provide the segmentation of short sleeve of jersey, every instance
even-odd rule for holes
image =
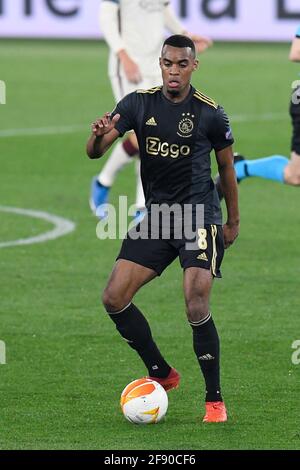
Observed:
[[[298,38],[300,38],[300,25],[299,25],[296,31],[295,37],[296,36]]]
[[[213,148],[217,151],[223,150],[225,148],[233,144],[234,142],[229,120],[227,115],[222,107],[219,105],[214,115],[212,122],[212,128],[210,131],[210,137]]]
[[[136,91],[127,95],[120,101],[119,101],[117,105],[111,114],[111,118],[112,117],[117,114],[120,114],[120,120],[116,123],[115,127],[122,137],[127,131],[134,129],[135,125],[135,119],[137,111],[137,98]]]

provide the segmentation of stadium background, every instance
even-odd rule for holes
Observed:
[[[99,241],[95,235],[96,223],[87,204],[90,179],[102,165],[102,161],[91,162],[84,156],[90,121],[114,105],[106,70],[108,49],[101,41],[24,40],[25,36],[40,36],[35,32],[41,25],[38,15],[48,15],[42,27],[59,37],[56,27],[68,30],[68,18],[54,17],[43,0],[29,2],[36,15],[24,17],[24,1],[4,2],[0,2],[0,36],[19,36],[24,38],[0,39],[0,79],[6,83],[6,105],[0,105],[0,150],[1,164],[0,205],[42,211],[69,219],[76,224],[76,230],[69,235],[45,243],[0,248],[0,339],[6,344],[6,364],[0,364],[1,414],[0,449],[299,449],[300,435],[297,421],[300,365],[292,363],[292,343],[299,338],[299,189],[257,179],[249,179],[240,186],[241,233],[237,243],[227,252],[223,269],[223,280],[215,285],[212,301],[212,310],[220,331],[222,343],[223,392],[229,412],[229,423],[216,426],[202,426],[202,383],[192,349],[191,332],[186,320],[181,292],[182,278],[178,263],[174,263],[165,273],[162,281],[157,280],[138,294],[136,302],[150,319],[155,338],[168,359],[182,374],[182,386],[171,394],[167,419],[157,426],[135,427],[124,421],[119,408],[119,394],[129,381],[146,373],[134,353],[122,343],[99,303],[100,294],[120,245],[120,241]],[[176,9],[185,5],[190,12],[198,10],[199,30],[213,33],[214,47],[202,56],[200,70],[194,76],[193,84],[224,105],[231,119],[236,142],[235,149],[251,157],[289,153],[291,128],[287,111],[292,82],[298,78],[299,67],[288,62],[289,43],[254,42],[261,39],[291,41],[300,18],[299,6],[293,1],[266,1],[262,9],[260,1],[174,2]],[[0,244],[40,234],[52,228],[49,222],[0,211]],[[239,19],[227,18],[232,31],[240,30],[240,37],[228,37],[222,19],[204,19],[200,6],[205,3],[216,12],[235,4]],[[112,192],[112,201],[116,203],[119,194],[128,194],[132,203],[134,199],[133,167],[128,166],[119,178]],[[51,4],[62,9],[76,4],[90,11],[86,18],[95,17],[95,1],[60,0]],[[262,38],[253,26],[253,14],[259,11],[266,24],[273,24],[272,37]],[[291,18],[275,19],[280,4]],[[170,341],[169,330],[176,330],[176,341]],[[252,36],[244,37],[246,23]],[[21,29],[21,22],[26,22],[27,33]],[[253,43],[238,42],[249,38]],[[226,43],[220,39],[237,39]]]

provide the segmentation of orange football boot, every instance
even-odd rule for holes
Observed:
[[[162,385],[165,390],[168,391],[179,387],[180,378],[180,374],[178,372],[175,368],[171,368],[169,375],[165,378],[161,378],[148,376],[147,378],[155,381]]]
[[[212,423],[221,422],[226,422],[227,420],[227,413],[226,408],[224,402],[220,401],[215,401],[217,402],[206,402],[205,405],[206,409],[206,413],[203,419],[203,422],[208,422]]]

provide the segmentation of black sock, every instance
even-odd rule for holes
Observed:
[[[190,322],[193,330],[193,342],[194,350],[198,360],[206,385],[206,401],[222,401],[220,385],[219,356],[220,358],[219,339],[217,331],[211,315],[209,313],[206,318],[199,322]]]
[[[143,315],[135,305],[132,303],[119,313],[112,313],[108,312],[110,317],[114,322],[118,331],[121,335],[128,343],[130,347],[137,351],[148,370],[150,376],[153,377],[163,378],[167,377],[171,369],[171,368],[162,356],[153,339],[152,336],[149,324]]]

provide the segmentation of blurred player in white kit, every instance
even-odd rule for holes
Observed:
[[[138,89],[147,89],[161,85],[162,80],[159,65],[160,48],[163,43],[165,28],[174,34],[181,34],[188,35],[194,42],[198,53],[202,52],[212,45],[212,41],[206,37],[187,32],[175,14],[168,0],[102,0],[100,8],[100,25],[105,39],[110,48],[110,52],[108,72],[116,102],[128,94]],[[137,184],[136,193],[136,210],[135,219],[137,223],[143,218],[145,202],[140,175],[140,159],[132,157],[138,156],[139,150],[135,135],[133,131],[123,142],[117,144],[99,175],[93,178],[91,187],[90,204],[91,209],[100,218],[104,218],[106,214],[105,205],[108,201],[110,189],[114,183],[117,173],[128,163],[135,160]],[[155,125],[155,122],[149,122],[149,125]]]

